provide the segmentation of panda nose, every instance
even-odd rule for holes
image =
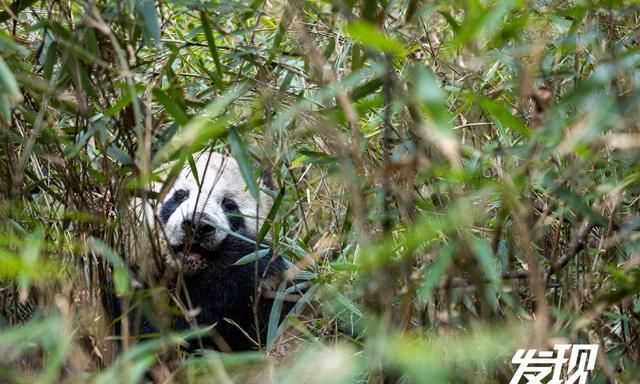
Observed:
[[[214,234],[216,230],[213,226],[201,219],[197,219],[194,221],[187,219],[182,222],[182,228],[186,236],[190,237],[194,240],[200,240],[205,238]]]

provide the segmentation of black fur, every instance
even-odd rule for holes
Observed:
[[[163,203],[159,213],[159,217],[163,223],[166,223],[170,217],[175,211],[181,203],[185,201],[189,197],[189,192],[185,190],[176,190],[172,196]]]
[[[224,198],[221,203],[223,210],[227,217],[231,231],[236,232],[240,230],[245,227],[245,223],[244,218],[237,204],[233,199],[229,198]]]
[[[205,255],[206,265],[200,270],[182,279],[185,288],[193,308],[201,310],[194,319],[199,326],[206,326],[216,324],[215,329],[233,351],[256,349],[257,347],[238,327],[242,328],[253,340],[257,340],[253,304],[255,300],[256,281],[261,281],[263,275],[267,279],[277,279],[286,267],[280,256],[273,257],[272,251],[257,261],[242,265],[233,265],[238,260],[256,250],[255,244],[229,234],[215,250]],[[266,334],[266,324],[271,310],[272,300],[260,298],[258,309],[258,319],[261,342],[264,343]],[[142,336],[146,333],[157,333],[156,328],[144,316],[136,323],[140,325],[138,332],[131,333]],[[192,328],[187,319],[180,315],[173,318],[173,329],[180,331]],[[201,340],[205,348],[221,349],[213,339],[208,337]],[[194,340],[188,349],[196,349],[200,344]],[[180,296],[185,305],[188,301],[184,292]],[[227,322],[225,318],[232,320],[236,325]],[[131,319],[132,325],[137,322]],[[256,280],[256,265],[258,279]],[[248,238],[246,233],[241,234]]]

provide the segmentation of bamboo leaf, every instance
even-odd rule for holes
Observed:
[[[255,199],[259,201],[259,188],[254,175],[252,161],[250,160],[248,152],[245,145],[237,133],[235,129],[230,129],[228,132],[229,141],[233,155],[239,166],[240,170],[250,192]]]
[[[117,295],[121,296],[125,296],[129,294],[130,278],[128,270],[122,258],[112,250],[113,249],[101,240],[96,238],[91,238],[89,243],[95,252],[105,258],[114,268],[114,287]]]
[[[169,95],[162,90],[158,88],[154,88],[152,91],[154,98],[164,107],[166,112],[170,114],[179,125],[185,125],[189,121],[189,117],[185,111],[182,108],[180,103],[176,101],[171,99]]]
[[[278,335],[279,323],[282,316],[281,314],[284,300],[285,296],[286,284],[287,282],[285,278],[280,284],[277,290],[270,313],[269,318],[267,332],[266,349],[271,350]]]
[[[271,227],[273,221],[279,209],[285,195],[285,186],[282,187],[277,195],[271,208],[264,221],[264,223],[260,230],[256,239],[256,243],[261,243]]]
[[[197,150],[205,147],[210,140],[223,136],[228,128],[227,123],[231,119],[231,115],[217,116],[234,101],[250,89],[246,83],[230,89],[229,89],[221,96],[211,103],[200,113],[189,121],[183,128],[180,134],[172,136],[170,140],[159,149],[152,162],[152,166],[156,168],[160,165],[170,160],[175,158],[178,153],[185,151],[192,153]]]
[[[391,54],[395,56],[403,56],[406,54],[407,50],[401,42],[380,32],[374,25],[364,21],[356,21],[347,25],[346,32],[359,42],[368,47],[382,52]]]
[[[0,57],[0,92],[6,96],[9,102],[13,103],[17,103],[22,101],[22,95],[20,89],[16,80],[13,74],[10,69],[7,65],[2,57]]]
[[[265,257],[266,256],[271,254],[271,250],[269,249],[263,249],[256,251],[244,256],[238,260],[234,263],[232,264],[237,266],[244,265],[255,262]]]
[[[214,80],[221,92],[224,92],[223,75],[223,71],[219,56],[218,50],[216,44],[208,19],[207,15],[204,11],[200,11],[200,19],[202,23],[202,28],[215,64],[217,73],[217,76],[214,76]]]
[[[155,4],[153,0],[142,0],[136,3],[136,7],[143,20],[143,33],[147,41],[159,46],[161,40],[161,35],[160,26],[156,9]]]

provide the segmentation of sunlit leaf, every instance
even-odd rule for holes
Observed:
[[[397,56],[404,56],[407,51],[403,44],[397,40],[386,35],[377,29],[374,25],[364,21],[356,21],[347,25],[346,32],[359,42],[368,47],[379,51]]]

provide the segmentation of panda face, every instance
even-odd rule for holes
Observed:
[[[206,152],[196,159],[197,179],[188,165],[182,170],[172,188],[166,195],[157,208],[156,214],[163,228],[164,235],[171,251],[167,258],[170,267],[181,265],[185,273],[194,272],[205,267],[209,263],[215,262],[215,250],[231,232],[239,232],[253,236],[263,223],[263,218],[272,206],[273,200],[264,192],[260,192],[260,201],[256,201],[248,190],[236,161],[232,158],[213,152]]]

